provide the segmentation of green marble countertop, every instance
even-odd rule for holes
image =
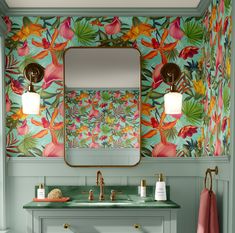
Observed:
[[[105,186],[105,201],[98,201],[99,187],[95,186],[94,187],[80,186],[46,186],[46,194],[54,188],[60,188],[62,192],[64,197],[70,197],[70,201],[61,203],[62,202],[34,202],[32,201],[23,206],[23,208],[28,209],[64,209],[97,208],[164,208],[180,208],[180,206],[174,202],[170,200],[169,187],[167,187],[168,199],[167,201],[155,201],[153,196],[154,192],[154,187],[151,186],[147,188],[147,198],[142,198],[137,195],[137,186]],[[116,198],[115,201],[111,201],[109,197],[111,190],[115,190],[116,194]],[[88,193],[91,188],[94,193],[94,200],[89,202],[88,197]]]

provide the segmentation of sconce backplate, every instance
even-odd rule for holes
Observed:
[[[163,80],[166,84],[171,85],[178,81],[178,79],[179,79],[181,75],[181,71],[179,66],[177,64],[173,63],[168,63],[166,64],[162,67],[160,72],[162,76]]]
[[[31,63],[27,65],[24,70],[24,77],[31,82],[36,83],[40,82],[43,79],[45,71],[44,73],[44,70],[46,69],[37,63]]]

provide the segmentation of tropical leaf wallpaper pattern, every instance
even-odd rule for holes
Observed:
[[[231,49],[231,0],[213,0],[206,15],[200,18],[188,17],[35,17],[3,17],[9,30],[6,39],[6,73],[5,77],[6,89],[7,156],[15,157],[24,156],[42,157],[63,156],[63,79],[63,50],[71,46],[99,46],[104,47],[123,46],[138,48],[142,56],[142,113],[141,117],[142,131],[141,154],[147,157],[166,157],[170,156],[187,157],[216,156],[229,154],[230,140],[230,77]],[[26,64],[36,61],[45,67],[45,76],[42,82],[36,85],[37,92],[42,96],[41,114],[33,116],[23,115],[21,107],[21,96],[29,84],[23,77],[22,72]],[[175,62],[181,67],[182,76],[177,85],[177,89],[184,95],[183,111],[182,115],[165,115],[163,108],[163,97],[170,87],[163,83],[160,73],[160,68],[167,62]],[[92,132],[87,131],[87,135]]]

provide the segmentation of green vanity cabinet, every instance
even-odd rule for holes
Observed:
[[[91,208],[87,209],[82,208],[80,209],[27,209],[28,216],[27,233],[104,233],[134,233],[138,232],[149,233],[177,233],[177,209],[157,209],[147,208],[149,209],[141,208],[136,209],[108,208],[99,208],[95,209]]]
[[[70,197],[70,201],[66,202],[29,202],[22,207],[27,211],[28,220],[27,221],[27,233],[114,233],[133,233],[137,232],[150,233],[177,233],[177,211],[181,206],[170,200],[169,187],[167,187],[168,192],[168,200],[161,202],[154,201],[153,195],[154,191],[154,187],[150,185],[147,189],[148,197],[142,199],[136,194],[137,190],[137,186],[105,186],[105,200],[99,201],[98,195],[100,191],[99,187],[94,186],[90,187],[84,186],[57,186],[61,190],[65,197]],[[94,200],[88,200],[88,193],[91,188],[94,192]],[[110,200],[109,195],[111,191],[116,190],[115,200]],[[46,193],[55,188],[56,186],[46,186]]]

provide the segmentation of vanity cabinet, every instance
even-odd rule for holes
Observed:
[[[44,209],[27,209],[28,218],[27,233],[103,233],[134,233],[138,232],[147,233],[177,233],[177,224],[176,217],[177,209],[156,209],[146,208],[126,209],[116,208],[110,209],[106,208],[102,209],[53,209],[48,208]]]

